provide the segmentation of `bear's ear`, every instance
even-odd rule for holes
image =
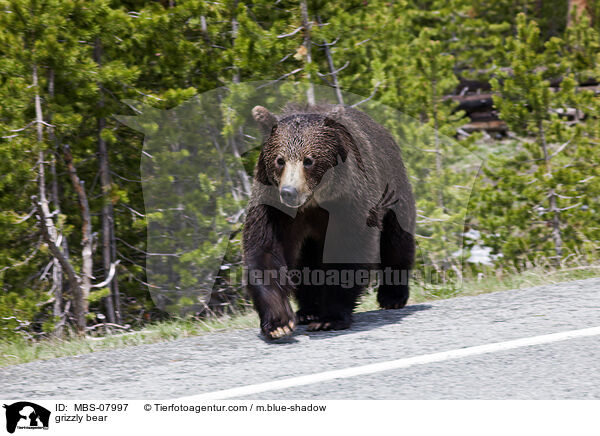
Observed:
[[[268,175],[263,152],[259,153],[258,161],[256,167],[256,171],[255,178],[258,182],[264,185],[271,185]]]
[[[264,107],[259,105],[260,106],[255,106],[252,110],[252,114],[255,120],[258,124],[260,129],[264,136],[266,136],[270,134],[277,123],[277,118]]]

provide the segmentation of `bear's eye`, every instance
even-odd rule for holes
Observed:
[[[310,157],[306,157],[305,159],[304,157],[303,164],[305,168],[307,168],[311,167],[314,163],[314,159]]]
[[[284,158],[280,157],[279,156],[276,160],[276,162],[277,166],[282,167],[285,165],[285,161]]]

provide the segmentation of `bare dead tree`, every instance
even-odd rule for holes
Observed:
[[[201,24],[201,30],[204,40],[206,43],[210,43],[210,37],[208,32],[208,28],[206,19],[207,18],[203,15],[200,16]]]
[[[335,90],[337,99],[339,104],[342,105],[344,104],[342,93],[338,78],[338,73],[344,69],[348,65],[348,61],[345,65],[338,69],[335,68],[331,51],[330,47],[334,45],[335,41],[330,43],[325,40],[322,45],[328,64],[329,70],[329,74],[332,80],[331,85]],[[322,22],[319,15],[317,15],[317,21],[321,26]]]
[[[64,325],[65,323],[63,318],[66,314],[63,310],[63,274],[62,267],[58,259],[53,258],[53,264],[52,271],[53,283],[52,287],[54,296],[53,309],[53,317],[58,320],[53,334],[58,337],[62,337],[64,333]],[[51,201],[54,211],[53,213],[58,217],[61,211],[60,206],[58,180],[56,167],[57,163],[54,151],[50,156],[51,191]],[[68,253],[68,248],[66,244],[66,238],[62,238],[62,232],[60,220],[57,220],[56,229],[58,246],[62,249],[63,253]],[[50,124],[47,128],[49,140],[54,143],[56,149],[58,149],[58,142],[52,124],[51,113],[48,118]],[[48,73],[48,93],[51,99],[54,97],[54,70],[50,69]]]
[[[311,38],[311,23],[309,19],[307,0],[302,0],[300,5],[301,7],[301,11],[304,37],[303,44],[305,51],[306,63],[308,67],[312,62],[312,52],[311,47],[312,43]],[[307,99],[307,103],[310,105],[315,105],[315,97],[313,84],[311,82],[311,77],[310,70],[307,70],[306,76],[308,80]]]
[[[59,239],[59,235],[53,218],[58,212],[57,208],[53,214],[50,211],[49,203],[46,191],[46,184],[45,165],[46,156],[44,148],[44,125],[52,126],[48,123],[45,123],[42,108],[39,87],[38,66],[34,63],[32,69],[32,84],[35,90],[34,102],[35,110],[36,137],[39,149],[38,156],[38,183],[39,207],[42,213],[43,219],[42,225],[48,240],[55,245]],[[60,320],[63,314],[62,309],[62,270],[56,256],[54,256],[54,265],[52,279],[52,288],[54,295],[53,315]],[[58,336],[62,336],[63,332],[60,321],[58,327],[54,333]],[[51,169],[54,180],[56,178],[55,167],[53,164]],[[53,79],[49,83],[51,88],[53,88]],[[54,198],[55,208],[59,202]]]
[[[106,120],[102,113],[105,104],[102,86],[99,86],[99,92],[98,109],[100,114],[97,118],[97,134],[100,177],[101,188],[103,197],[102,218],[102,247],[104,276],[108,277],[110,266],[116,259],[116,241],[114,236],[115,232],[114,223],[114,210],[110,195],[112,182],[111,177],[107,145],[102,133],[106,125]],[[106,312],[109,322],[121,324],[120,295],[117,277],[110,284],[111,294],[104,299]],[[94,59],[99,68],[101,68],[103,51],[101,41],[97,37],[94,47]]]
[[[241,156],[239,142],[243,137],[243,129],[240,125],[236,134],[231,134],[229,138],[229,144],[234,155],[239,162],[241,162]],[[251,189],[251,180],[248,174],[242,169],[236,172],[241,184],[241,190],[247,198],[249,197]],[[234,44],[237,37],[239,24],[235,16],[231,19],[232,37],[232,43]],[[240,83],[241,78],[239,68],[236,66],[232,66],[234,72],[233,77],[233,83],[236,84]],[[238,196],[236,192],[233,192],[233,197],[237,199]]]
[[[434,123],[433,129],[434,137],[434,146],[436,158],[436,178],[441,179],[441,177],[443,166],[440,142],[438,104],[438,94],[437,79],[431,81],[432,110],[432,116]],[[443,210],[445,210],[445,206],[443,193],[443,189],[440,187],[438,194],[438,206]]]
[[[41,230],[42,238],[47,245],[53,257],[59,261],[63,270],[67,275],[70,290],[74,304],[74,311],[78,322],[77,327],[81,332],[85,327],[85,316],[81,314],[81,289],[79,277],[69,260],[61,250],[50,232],[51,230],[46,223],[51,217],[47,214],[47,210],[44,206],[43,202],[34,196],[32,199],[37,212],[36,216]],[[84,321],[82,329],[80,325],[79,320],[81,317]],[[66,317],[66,309],[65,314]]]
[[[39,94],[38,81],[37,65],[33,64],[33,86],[36,90],[34,99],[35,103],[36,125],[37,141],[40,148],[38,155],[38,168],[39,172],[38,177],[40,201],[45,213],[44,215],[46,219],[45,224],[53,240],[56,241],[56,229],[50,212],[46,193],[45,172],[45,153],[43,149],[43,143],[44,139],[43,132],[43,114],[41,104],[41,98]]]
[[[35,214],[41,231],[42,239],[48,247],[52,255],[61,265],[62,269],[66,274],[70,292],[72,299],[66,302],[63,313],[61,314],[59,323],[61,330],[66,321],[66,315],[70,308],[72,301],[74,308],[74,312],[77,331],[81,334],[85,333],[86,327],[86,315],[88,311],[88,303],[87,299],[91,288],[95,288],[108,286],[115,276],[116,267],[120,261],[113,262],[110,267],[108,276],[103,282],[96,284],[91,284],[91,275],[84,275],[84,271],[91,270],[91,265],[86,257],[89,248],[89,244],[84,245],[82,252],[82,274],[77,273],[70,260],[60,248],[52,236],[46,223],[51,217],[46,214],[47,210],[43,207],[43,203],[35,196],[32,199]],[[69,167],[73,166],[70,152],[67,147],[65,153],[65,158],[70,161]],[[89,223],[84,223],[83,228],[89,225]],[[83,230],[84,234],[88,234],[88,230]]]
[[[77,195],[79,204],[82,222],[81,233],[81,238],[82,250],[81,255],[82,263],[79,290],[75,303],[77,326],[80,331],[84,331],[86,323],[85,315],[88,313],[89,304],[88,299],[91,287],[92,272],[93,266],[93,245],[91,219],[87,195],[84,188],[84,183],[78,176],[73,161],[69,146],[65,145],[63,149],[64,158],[73,187]]]
[[[557,262],[560,262],[563,251],[563,245],[561,228],[560,210],[557,205],[557,195],[553,187],[548,191],[549,208],[549,212],[551,215],[552,237],[556,254]],[[548,146],[546,138],[546,134],[542,120],[538,119],[537,125],[539,133],[540,145],[542,149],[546,173],[550,175],[552,174],[551,156],[548,150]]]

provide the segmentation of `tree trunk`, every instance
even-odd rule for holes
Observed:
[[[77,328],[80,333],[85,331],[86,321],[85,316],[88,310],[88,303],[87,299],[91,287],[92,269],[92,247],[91,222],[87,197],[83,188],[83,184],[77,176],[69,149],[65,146],[65,158],[69,171],[70,176],[79,199],[83,219],[82,232],[82,276],[81,280],[57,244],[58,234],[49,209],[45,183],[45,153],[43,149],[43,127],[44,123],[38,84],[38,74],[37,65],[33,64],[33,86],[35,90],[35,105],[37,140],[40,149],[39,154],[39,201],[34,205],[41,214],[39,221],[43,238],[47,244],[55,260],[59,262],[63,270],[67,273],[70,289],[73,295],[74,306]]]
[[[241,157],[240,148],[237,142],[243,140],[243,132],[242,127],[239,127],[238,134],[234,134],[230,135],[230,143],[231,149],[238,162],[241,162]],[[251,185],[252,183],[250,178],[243,168],[237,172],[241,185],[241,190],[244,194],[246,198],[249,198],[251,189]],[[238,34],[238,30],[239,24],[235,16],[231,19],[232,33],[232,40],[234,44]],[[236,65],[232,66],[234,72],[233,77],[233,83],[238,84],[241,79],[239,69]],[[238,195],[234,190],[233,195],[233,197],[237,200]],[[232,188],[235,190],[238,187],[234,186]],[[236,6],[237,8],[237,1]]]
[[[306,68],[310,67],[312,60],[312,45],[310,32],[311,28],[311,24],[309,20],[307,0],[301,0],[301,10],[302,20],[304,31],[304,39],[303,44],[306,51]],[[308,80],[307,99],[307,103],[310,105],[315,105],[315,97],[313,84],[311,82],[311,76],[310,72],[306,72],[306,76]]]
[[[48,242],[56,245],[58,238],[58,233],[50,210],[46,191],[45,168],[45,161],[46,157],[43,143],[44,139],[43,130],[44,122],[39,89],[38,73],[37,64],[33,64],[32,78],[33,86],[35,90],[34,102],[35,106],[36,126],[37,142],[40,149],[38,155],[39,175],[38,173],[39,193],[39,207],[41,210],[43,222],[42,223],[46,231]],[[63,315],[62,310],[62,275],[58,259],[55,255],[53,258],[53,285],[55,301],[53,308],[53,315],[59,317],[59,327],[55,333],[57,336],[61,336],[63,332],[60,319]],[[53,164],[53,177],[56,178],[55,169]]]
[[[569,0],[568,2],[567,23],[567,27],[571,27],[575,23],[577,22],[581,15],[585,12],[589,12],[588,0]]]
[[[39,225],[42,232],[42,236],[54,258],[58,259],[64,271],[66,272],[69,284],[69,287],[73,295],[75,316],[77,317],[79,312],[79,307],[77,306],[80,300],[79,296],[81,292],[79,278],[73,267],[64,254],[58,247],[50,234],[50,230],[46,224],[47,220],[51,217],[47,216],[42,202],[40,201],[34,204],[34,205],[41,214],[38,218]],[[66,306],[70,305],[68,302]]]
[[[77,194],[80,208],[82,223],[82,264],[79,295],[76,296],[75,301],[77,325],[80,332],[85,331],[86,321],[86,316],[88,312],[89,304],[88,299],[91,287],[91,283],[93,266],[93,245],[90,211],[87,197],[84,187],[84,182],[80,180],[75,169],[72,156],[69,147],[65,145],[64,150],[64,156],[73,187]]]
[[[91,284],[91,241],[89,245],[89,260],[84,258],[83,267],[83,271],[90,271],[85,282],[88,288],[84,288],[84,282],[80,280],[73,267],[69,262],[64,254],[57,245],[57,231],[53,221],[52,215],[49,209],[46,193],[45,180],[45,154],[43,148],[43,126],[44,124],[38,85],[38,76],[37,65],[33,64],[33,85],[36,90],[35,97],[35,108],[36,118],[37,140],[41,149],[39,153],[39,191],[40,199],[35,206],[41,214],[39,221],[43,238],[47,244],[54,258],[59,261],[63,270],[67,273],[70,289],[73,295],[75,314],[77,321],[77,327],[80,333],[85,330],[85,315],[87,312],[87,297]],[[89,223],[89,206],[87,209],[87,223]],[[87,254],[87,245],[85,251]]]
[[[101,187],[103,196],[102,219],[102,245],[104,278],[107,278],[110,270],[111,264],[115,261],[116,247],[114,247],[115,240],[114,233],[114,211],[112,202],[110,197],[111,183],[112,185],[109,163],[107,145],[102,136],[102,132],[106,125],[106,121],[102,113],[104,106],[104,97],[101,85],[99,85],[99,94],[98,109],[100,113],[97,119],[97,131],[100,177]],[[120,303],[120,296],[117,277],[115,270],[115,276],[110,283],[111,294],[104,299],[106,312],[109,322],[114,323],[121,324]],[[94,57],[99,69],[101,67],[102,57],[102,46],[100,41],[96,38],[94,50]]]
[[[239,180],[238,186],[232,182],[234,189],[242,192],[245,198],[249,198],[251,190],[252,183],[250,178],[246,172],[243,167],[237,171],[237,175]],[[241,126],[238,130],[238,134],[231,134],[229,140],[230,145],[232,153],[236,158],[238,162],[242,162],[238,144],[238,141],[242,141],[243,135],[243,131]],[[237,201],[238,195],[234,193],[234,197]]]
[[[431,83],[432,101],[432,116],[434,124],[434,148],[436,156],[436,176],[438,180],[441,180],[443,168],[442,155],[440,143],[439,125],[437,105],[437,82],[434,78]],[[445,213],[445,205],[443,193],[443,189],[440,187],[438,194],[438,205]]]
[[[560,218],[560,211],[557,205],[557,196],[555,191],[552,187],[548,192],[549,206],[549,212],[551,215],[552,237],[555,248],[556,256],[556,264],[559,265],[562,256],[563,242],[560,227],[561,223]],[[551,158],[549,153],[543,124],[542,120],[538,120],[538,125],[540,144],[542,148],[547,175],[552,176]]]
[[[337,73],[335,69],[331,52],[329,45],[326,41],[325,43],[324,50],[328,63],[330,71],[332,78],[333,84],[338,102],[340,105],[344,105],[343,97],[340,86],[338,80]]]
[[[53,282],[54,294],[53,315],[58,321],[54,331],[54,335],[59,338],[63,336],[64,332],[65,317],[66,315],[63,311],[63,275],[62,266],[56,257],[53,261]],[[53,205],[54,212],[58,217],[60,214],[60,207],[58,181],[56,167],[56,154],[52,152],[50,164],[50,172],[52,177],[51,184],[51,201]],[[54,98],[54,70],[50,69],[48,79],[48,91],[50,98]],[[55,137],[53,127],[49,126],[48,131],[49,140],[57,146],[58,142]],[[66,241],[66,239],[61,237],[62,229],[56,227],[57,240]],[[49,116],[50,125],[52,121]]]
[[[344,102],[342,93],[334,63],[330,47],[333,43],[330,44],[325,40],[323,46],[329,69],[332,79],[332,83],[336,93],[337,100],[340,105],[344,105]],[[317,15],[317,20],[320,26],[322,24],[321,19],[319,15]]]

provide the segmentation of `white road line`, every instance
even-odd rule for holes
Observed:
[[[336,379],[347,378],[419,365],[483,354],[567,340],[576,338],[600,335],[600,326],[589,328],[569,331],[488,344],[417,356],[395,360],[307,375],[229,389],[211,392],[180,398],[187,400],[225,399],[249,395],[264,392],[317,383]]]

